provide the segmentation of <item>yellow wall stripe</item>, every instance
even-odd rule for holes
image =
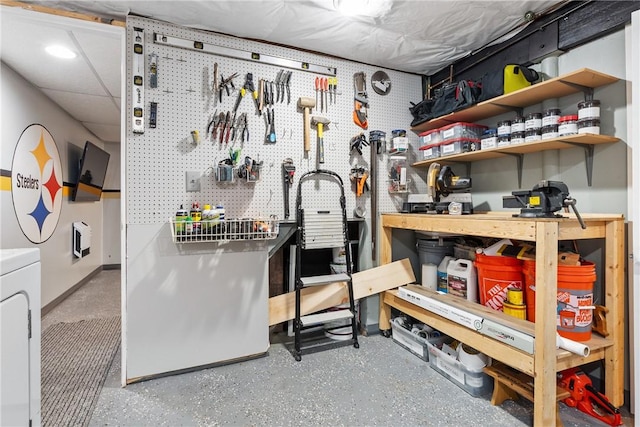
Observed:
[[[0,179],[0,191],[11,191],[11,177],[9,176],[1,176]]]
[[[11,191],[11,176],[0,176],[0,191]],[[103,191],[102,196],[103,198],[116,199],[120,198],[120,190],[109,190],[107,191]],[[70,184],[65,183],[63,187],[63,196],[70,197],[74,188]]]

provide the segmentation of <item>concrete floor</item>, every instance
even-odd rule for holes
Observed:
[[[474,398],[432,369],[423,361],[381,335],[359,338],[360,349],[347,346],[311,354],[304,354],[301,362],[295,362],[290,352],[289,339],[283,334],[271,334],[272,344],[266,356],[242,362],[142,382],[121,387],[120,378],[121,355],[116,355],[90,423],[94,426],[116,426],[293,425],[370,426],[383,425],[434,425],[526,426],[532,424],[532,405],[524,400],[504,402],[501,406],[492,406],[487,397]],[[118,315],[120,311],[120,270],[105,270],[43,317],[43,329],[57,322]],[[606,425],[574,409],[561,404],[561,416],[565,426]],[[632,426],[633,420],[626,415],[624,424]]]

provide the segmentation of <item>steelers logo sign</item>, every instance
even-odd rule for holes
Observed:
[[[62,205],[62,168],[59,154],[55,141],[47,129],[37,123],[26,128],[21,135],[14,152],[11,174],[11,185],[13,204],[20,228],[24,234],[31,242],[38,244],[47,241],[55,231],[60,216]]]

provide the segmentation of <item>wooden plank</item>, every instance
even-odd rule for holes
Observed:
[[[385,305],[396,308],[402,312],[432,327],[453,338],[470,346],[494,359],[506,362],[511,366],[523,372],[533,376],[533,356],[515,348],[501,343],[487,336],[433,313],[399,297],[397,290],[385,291],[383,301]]]
[[[547,410],[556,406],[556,324],[557,290],[558,223],[548,222],[538,222],[537,227],[536,250],[536,285],[535,314],[537,322],[535,324],[535,336],[547,338],[536,340],[535,345],[535,356],[534,360],[535,376],[534,394],[535,398],[534,407],[534,426],[554,426],[556,422],[553,411]]]
[[[4,6],[17,7],[27,10],[43,13],[71,18],[116,26],[125,27],[125,22],[113,19],[109,19],[76,12],[66,11],[49,7],[39,5],[29,4],[17,1],[9,0],[0,0],[0,5]]]
[[[415,277],[409,259],[404,259],[392,263],[355,273],[352,276],[354,299],[359,299],[407,284],[415,282]],[[348,290],[345,281],[326,285],[301,289],[301,316],[348,302]],[[295,291],[269,298],[269,322],[270,326],[295,318]]]
[[[605,254],[606,258],[604,276],[606,286],[605,305],[609,310],[607,317],[607,322],[610,334],[609,338],[614,341],[614,345],[605,349],[605,393],[609,398],[614,406],[620,406],[624,404],[624,361],[625,357],[624,346],[624,305],[624,266],[625,262],[624,255],[624,220],[608,222],[606,229]]]

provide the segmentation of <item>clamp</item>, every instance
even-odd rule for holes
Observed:
[[[356,184],[356,197],[360,197],[364,192],[365,190],[369,191],[369,186],[367,182],[369,175],[368,171],[364,166],[359,166],[351,169],[350,176],[350,180]]]
[[[364,133],[361,133],[351,138],[350,143],[350,151],[357,150],[358,154],[362,155],[362,147],[364,146],[368,146],[369,144]]]

